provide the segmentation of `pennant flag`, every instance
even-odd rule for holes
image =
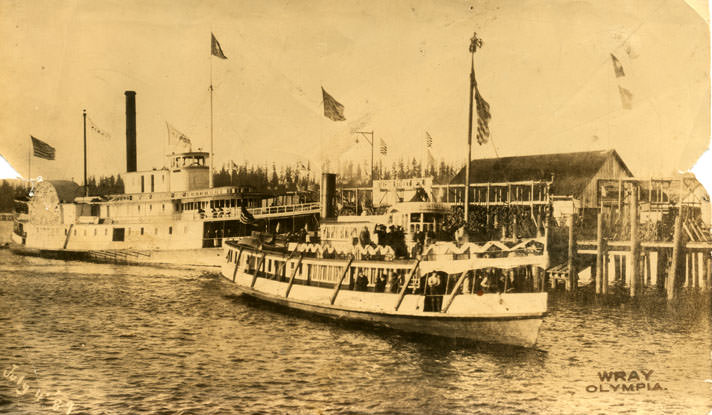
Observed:
[[[191,140],[184,134],[167,122],[166,122],[168,133],[168,145],[180,145],[188,147],[190,149],[192,146]]]
[[[89,116],[87,116],[87,120],[89,121],[90,130],[107,139],[111,139],[111,135],[106,131],[98,127]]]
[[[425,142],[426,148],[430,148],[432,147],[433,139],[431,135],[426,130],[426,137]]]
[[[619,60],[618,60],[616,56],[611,53],[610,55],[612,59],[612,61],[614,72],[617,78],[624,77],[625,75],[624,70]]]
[[[214,34],[211,33],[211,53],[212,55],[222,59],[227,59],[227,58],[224,54],[220,45]]]
[[[324,116],[334,121],[345,121],[344,112],[344,106],[338,102],[322,88],[324,111]]]
[[[478,144],[483,145],[487,142],[490,135],[489,122],[491,118],[490,107],[488,103],[484,100],[480,94],[476,84],[475,85],[475,97],[477,113],[478,117],[477,134],[476,136]]]
[[[33,155],[36,157],[49,160],[55,160],[55,148],[44,142],[38,139],[33,136],[31,136],[32,143],[33,147]]]
[[[628,109],[628,110],[632,109],[632,102],[633,96],[631,92],[625,88],[624,88],[619,85],[620,86],[618,86],[621,98],[621,102],[623,109]]]
[[[250,224],[254,222],[255,220],[254,216],[243,206],[241,206],[239,217],[239,221],[244,224]]]
[[[380,153],[385,156],[386,154],[387,156],[388,149],[387,145],[383,139],[380,139]]]

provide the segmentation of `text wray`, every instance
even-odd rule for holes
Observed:
[[[630,372],[622,371],[608,371],[598,372],[598,375],[601,382],[616,382],[620,381],[625,382],[630,382],[643,380],[636,370]],[[640,372],[643,376],[645,381],[649,381],[651,376],[654,371],[652,370],[647,371],[645,370],[640,370]]]

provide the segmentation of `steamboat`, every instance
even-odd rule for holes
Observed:
[[[18,201],[19,207],[13,226],[11,249],[17,253],[70,259],[168,265],[173,266],[192,265],[214,267],[224,240],[250,234],[257,220],[262,227],[281,225],[303,228],[307,223],[314,223],[318,214],[318,203],[309,201],[308,194],[295,192],[276,196],[234,186],[213,187],[210,178],[210,153],[189,148],[167,154],[165,168],[137,172],[136,150],[135,91],[126,91],[126,128],[127,170],[122,176],[125,188],[124,193],[105,196],[87,196],[76,182],[62,180],[39,181],[34,185],[28,200]]]
[[[548,263],[545,237],[506,241],[491,241],[480,243],[443,240],[445,218],[451,212],[448,205],[431,201],[410,201],[394,204],[381,215],[359,216],[338,216],[334,214],[335,175],[323,174],[321,186],[319,242],[266,240],[260,237],[245,237],[225,242],[222,273],[243,295],[290,309],[338,320],[346,320],[418,334],[461,339],[468,341],[531,347],[535,345],[540,327],[547,310],[547,293],[533,291],[532,277]]]

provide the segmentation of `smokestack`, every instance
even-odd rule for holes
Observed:
[[[126,148],[127,172],[133,172],[137,171],[137,160],[136,137],[136,114],[135,91],[125,91],[126,101]]]
[[[336,217],[336,209],[334,201],[336,186],[336,174],[330,173],[322,173],[322,177],[320,189],[320,213],[321,219],[330,219]]]

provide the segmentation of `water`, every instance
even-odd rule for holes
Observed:
[[[358,329],[288,315],[267,307],[258,307],[233,293],[231,284],[218,276],[189,271],[59,261],[15,256],[0,250],[0,368],[7,376],[0,377],[0,414],[210,414],[598,414],[707,414],[712,408],[710,361],[710,309],[698,306],[672,313],[659,306],[646,311],[555,302],[543,325],[537,350],[487,346],[464,346],[441,340],[425,341],[387,331]],[[600,392],[623,382],[600,382],[599,371],[634,371],[643,379],[642,369],[650,376],[643,390]]]

